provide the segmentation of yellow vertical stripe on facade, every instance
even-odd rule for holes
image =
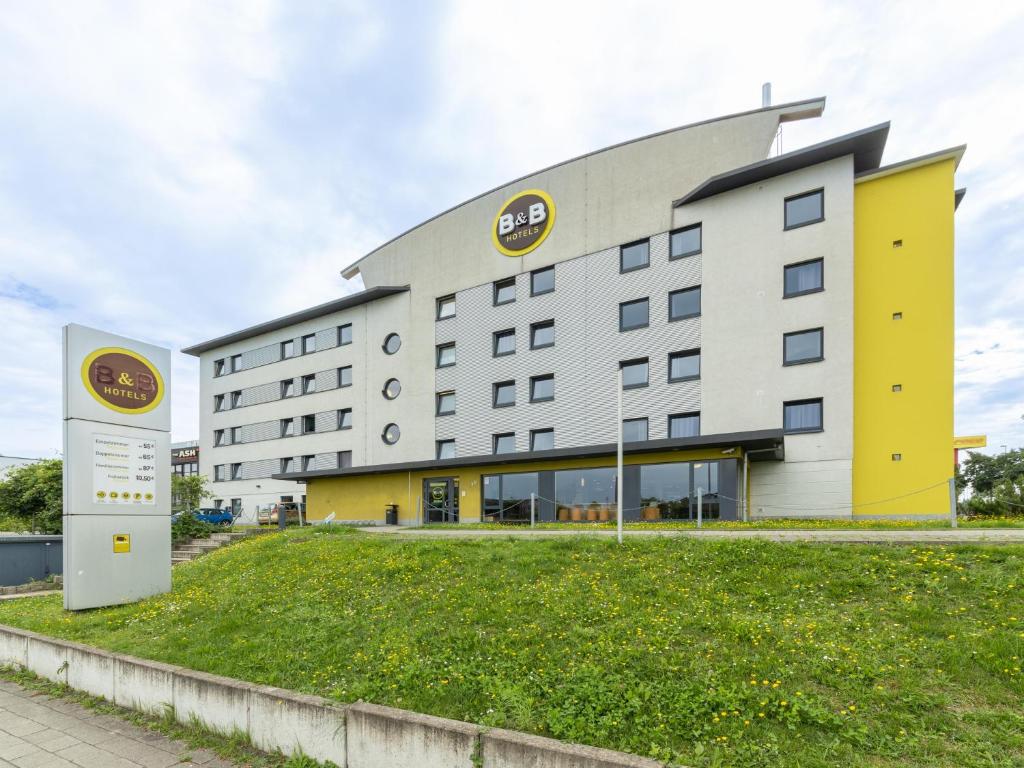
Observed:
[[[937,515],[949,512],[948,489],[943,483],[952,475],[954,314],[954,160],[946,159],[856,183],[855,189],[854,252],[854,427],[853,494],[855,515]],[[905,497],[884,503],[873,503],[899,496]],[[938,484],[929,491],[914,492]]]

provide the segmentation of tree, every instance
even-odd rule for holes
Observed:
[[[0,517],[22,518],[28,528],[44,533],[61,533],[63,508],[63,463],[61,459],[49,459],[11,468],[4,475],[0,475]]]
[[[992,456],[969,451],[969,459],[962,465],[959,476],[964,485],[971,488],[972,494],[966,503],[968,511],[978,514],[1002,514],[1017,515],[1024,514],[1024,448]]]
[[[171,480],[172,504],[173,511],[193,510],[199,508],[203,500],[211,497],[212,495],[208,488],[208,478],[204,475],[195,475],[183,476],[172,474]]]

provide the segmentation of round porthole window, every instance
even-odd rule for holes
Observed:
[[[382,346],[383,349],[387,354],[392,355],[399,351],[402,342],[400,336],[396,333],[391,333],[386,337]]]
[[[401,435],[400,429],[397,424],[391,423],[384,428],[382,435],[382,440],[389,445],[393,445],[397,443]]]
[[[393,400],[397,398],[401,392],[401,384],[398,379],[392,378],[385,383],[382,393],[385,398],[389,400]]]

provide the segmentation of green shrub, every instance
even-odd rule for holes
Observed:
[[[176,521],[172,522],[172,540],[179,541],[191,538],[208,538],[217,529],[213,525],[197,519],[193,514],[187,512],[181,514]]]

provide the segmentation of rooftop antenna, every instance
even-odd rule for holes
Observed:
[[[772,87],[771,82],[765,82],[762,86],[762,108],[766,108],[771,107],[772,103],[771,92]],[[773,142],[775,145],[775,156],[779,155],[782,151],[781,144],[782,135],[781,122]]]

